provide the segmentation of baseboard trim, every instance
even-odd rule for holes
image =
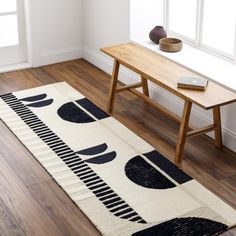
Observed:
[[[82,46],[72,46],[74,47],[63,48],[55,50],[43,51],[40,54],[40,66],[45,65],[57,63],[72,60],[82,58],[83,53],[83,49]]]
[[[182,114],[183,105],[183,101],[177,97],[163,89],[151,83],[149,85],[150,95],[153,99],[158,101],[161,105],[169,108],[173,112],[178,115]],[[83,49],[83,58],[101,69],[110,75],[112,71],[113,60],[108,57],[89,48],[85,47]],[[212,123],[210,116],[209,111],[202,110],[202,109],[196,106],[193,106],[190,123],[194,123],[197,127],[201,127]],[[236,139],[236,133],[230,130],[222,123],[222,129],[224,145],[235,152],[236,152],[236,145],[235,147]],[[120,81],[126,84],[129,84],[135,82],[139,82],[139,77],[138,75],[123,67],[121,67],[119,78]],[[211,137],[214,137],[212,133],[207,134]]]
[[[31,68],[32,66],[31,64],[26,62],[27,63],[22,63],[11,65],[0,67],[0,73],[2,73],[14,71],[25,69]]]

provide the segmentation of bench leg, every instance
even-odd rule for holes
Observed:
[[[119,72],[120,64],[118,61],[119,60],[114,60],[113,70],[112,75],[110,87],[109,96],[108,100],[107,111],[110,113],[112,113],[113,109],[114,102],[116,90],[118,80],[118,76]]]
[[[149,96],[149,92],[147,79],[145,77],[141,76],[142,85],[143,89],[143,94],[147,96],[148,98]]]
[[[178,163],[182,161],[182,158],[184,147],[185,142],[188,128],[190,116],[191,112],[192,102],[186,100],[185,103],[182,118],[179,133],[177,145],[176,149],[175,162]]]
[[[222,146],[222,137],[221,120],[220,107],[216,107],[214,108],[213,109],[213,114],[214,124],[216,128],[215,131],[215,145],[217,148],[221,148]]]

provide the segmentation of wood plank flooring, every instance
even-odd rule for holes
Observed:
[[[100,235],[96,229],[64,192],[2,122],[0,122],[0,235],[12,236],[17,235],[58,235],[72,235],[91,236]],[[65,81],[71,85],[103,109],[106,109],[110,76],[82,59],[43,67],[0,74],[0,94],[21,90],[56,82]],[[225,148],[218,150],[210,139],[204,136],[188,139],[185,150],[183,162],[180,167],[206,187],[236,209],[236,154]],[[161,153],[173,162],[175,149],[179,125],[153,109],[147,104],[130,93],[126,92],[116,96],[114,113],[114,117],[152,145]],[[222,235],[228,236],[236,235],[236,229],[232,229]]]

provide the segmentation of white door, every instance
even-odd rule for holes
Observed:
[[[23,63],[27,61],[26,37],[25,28],[25,23],[24,4],[24,0],[0,0],[0,66],[12,65],[14,64]]]

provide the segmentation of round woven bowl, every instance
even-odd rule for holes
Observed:
[[[160,50],[167,52],[177,52],[181,50],[183,46],[183,44],[181,40],[176,38],[161,38],[159,42]]]

